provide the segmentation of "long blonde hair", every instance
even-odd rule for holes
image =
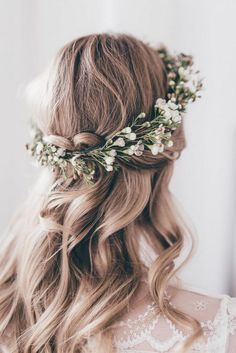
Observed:
[[[153,299],[168,318],[181,325],[193,328],[193,334],[187,342],[186,347],[201,333],[200,324],[194,319],[172,307],[165,297],[165,290],[178,269],[174,261],[179,258],[188,234],[186,226],[177,212],[169,187],[175,159],[173,151],[179,155],[185,146],[183,124],[173,133],[174,147],[156,156],[149,154],[134,158],[127,164],[123,163],[118,172],[107,172],[101,168],[94,184],[89,186],[81,179],[68,178],[65,182],[55,173],[43,169],[35,186],[10,225],[5,237],[0,259],[0,331],[3,335],[11,326],[15,352],[26,353],[86,353],[112,353],[112,325],[124,311],[139,285],[143,272],[147,273],[149,291]],[[151,115],[156,98],[165,98],[167,90],[167,75],[162,60],[155,49],[130,35],[101,33],[85,36],[70,42],[61,49],[47,71],[32,84],[30,91],[34,118],[40,129],[58,145],[65,148],[72,143],[78,148],[85,146],[96,146],[100,140],[108,137],[129,124],[130,120],[143,111]],[[158,255],[149,268],[141,260],[139,250],[140,237],[145,238]]]

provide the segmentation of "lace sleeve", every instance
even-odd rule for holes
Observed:
[[[228,306],[228,319],[229,317],[228,324],[228,329],[229,333],[228,338],[228,348],[226,352],[229,353],[235,353],[236,351],[236,298],[230,298],[230,300]]]
[[[195,342],[189,353],[236,353],[236,298],[232,298],[227,295],[212,296],[202,292],[176,288],[172,288],[169,292],[171,305],[190,315],[199,321],[203,329],[203,336],[199,340]],[[116,328],[114,338],[114,345],[119,353],[172,353],[175,348],[187,338],[187,333],[183,328],[176,325],[160,313],[157,306],[154,302],[150,302],[148,299],[139,303],[135,302],[133,308],[123,316]]]

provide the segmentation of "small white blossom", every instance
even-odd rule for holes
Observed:
[[[181,66],[178,70],[178,74],[182,77],[183,77],[185,73],[185,69],[182,67]]]
[[[157,155],[159,151],[159,148],[157,144],[153,144],[151,147],[151,151],[153,155]]]
[[[175,110],[178,108],[178,104],[177,106],[173,101],[169,100],[167,104],[170,109]]]
[[[165,127],[161,126],[163,127],[159,127],[155,129],[155,133],[156,135],[163,134],[165,131]]]
[[[172,147],[173,145],[173,141],[171,140],[170,139],[167,143],[167,147]]]
[[[132,132],[128,134],[127,133],[126,137],[131,140],[135,140],[136,138],[136,134]]]
[[[177,78],[176,77],[176,76],[175,72],[169,72],[168,74],[168,78],[173,79]]]
[[[58,162],[59,158],[56,156],[54,156],[53,159],[55,162]]]
[[[112,165],[108,165],[104,168],[108,171],[113,171],[113,166]]]
[[[37,146],[36,147],[36,154],[40,154],[43,149],[44,146],[42,142],[38,142]]]
[[[125,140],[121,137],[120,137],[112,144],[115,146],[124,147],[125,145]]]
[[[139,149],[138,149],[134,152],[136,156],[141,156],[143,154],[143,150]]]
[[[104,158],[107,165],[110,165],[114,163],[115,159],[115,157],[111,156],[107,156]]]
[[[147,115],[143,112],[139,114],[137,118],[143,118]]]
[[[155,138],[156,143],[158,143],[162,140],[163,136],[159,134],[157,134],[156,133]]]
[[[167,111],[166,109],[163,115],[167,120],[171,119],[172,115],[170,111],[170,110],[167,109]]]
[[[175,122],[181,122],[181,116],[179,112],[177,111],[173,111],[172,114],[172,120]]]
[[[144,150],[144,144],[143,143],[139,143],[138,145],[138,149],[142,151]]]
[[[65,150],[62,148],[58,148],[57,152],[56,152],[58,156],[64,156],[65,154]]]
[[[52,152],[56,152],[57,150],[58,149],[54,146],[51,146],[51,150]]]
[[[130,148],[131,150],[135,151],[136,147],[135,145],[131,145]]]
[[[151,125],[152,124],[148,121],[145,122],[141,125],[144,127],[150,127]]]
[[[151,151],[153,155],[157,155],[159,152],[163,152],[164,150],[164,144],[160,142],[156,143],[151,146]]]
[[[180,67],[178,70],[179,76],[180,74],[181,79],[185,80],[189,80],[191,75],[191,70],[188,68]]]
[[[172,136],[171,132],[166,132],[165,135],[165,137],[170,138]]]
[[[170,79],[169,84],[170,86],[174,86],[175,85],[175,81],[171,80]]]
[[[159,148],[159,152],[163,152],[164,150],[164,144],[162,143],[160,143],[158,144]]]
[[[165,109],[164,108],[166,105],[166,100],[161,98],[158,98],[156,101],[156,106],[161,109]]]
[[[79,157],[75,156],[71,158],[70,161],[73,166],[77,166],[77,158]]]
[[[115,155],[116,157],[117,153],[115,149],[113,149],[109,151],[109,155],[114,157]]]
[[[129,155],[133,155],[134,153],[133,149],[130,148],[124,151],[124,152]],[[132,147],[132,146],[131,145],[131,147]]]
[[[143,153],[144,147],[144,143],[143,145],[142,140],[140,140],[134,145],[132,145],[128,148],[130,149],[125,150],[125,153],[129,155],[131,155],[135,154],[137,156],[141,156]]]
[[[128,134],[129,132],[130,134],[132,130],[131,127],[124,127],[126,128],[122,129],[122,133],[123,132]]]
[[[33,139],[36,137],[37,133],[37,131],[35,129],[31,128],[29,130],[30,137]]]

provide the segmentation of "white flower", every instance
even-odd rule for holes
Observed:
[[[170,86],[174,86],[175,85],[175,81],[171,80],[170,79],[169,84]]]
[[[122,129],[122,132],[127,133],[131,133],[132,130],[131,127],[124,127],[126,128]]]
[[[178,70],[179,75],[182,77],[183,77],[185,73],[185,69],[182,67],[181,66]]]
[[[77,166],[77,161],[76,161],[78,157],[76,154],[74,157],[72,157],[70,161],[73,166]]]
[[[137,118],[143,118],[147,115],[143,112],[139,114]]]
[[[168,121],[172,116],[172,115],[169,109],[166,109],[163,115]]]
[[[38,142],[37,146],[36,147],[36,154],[40,154],[43,149],[44,146],[42,142]]]
[[[136,156],[141,156],[143,153],[143,151],[138,149],[134,152]]]
[[[181,116],[179,112],[177,111],[173,111],[172,114],[172,120],[175,122],[180,122],[181,120]]]
[[[126,137],[131,140],[135,140],[136,138],[136,134],[132,132],[128,134],[127,133]]]
[[[165,137],[170,138],[172,134],[170,133],[172,132],[166,132],[165,135]]]
[[[186,70],[184,67],[180,67],[178,70],[179,76],[180,74],[181,79],[188,80],[189,80],[191,72],[190,68],[186,68]]]
[[[178,108],[178,104],[177,106],[173,101],[169,100],[167,104],[170,109],[175,110]]]
[[[134,153],[133,149],[130,148],[124,151],[124,152],[129,155],[133,155]],[[131,145],[131,147],[132,147],[132,146]]]
[[[167,147],[172,147],[173,145],[173,141],[171,140],[170,139],[167,143]]]
[[[144,150],[144,144],[142,143],[138,143],[138,149],[142,151]]]
[[[113,149],[109,151],[109,155],[114,157],[115,156],[117,155],[117,151],[114,149]]]
[[[37,135],[37,132],[34,128],[30,128],[29,131],[30,136],[33,140]]]
[[[130,148],[133,152],[136,148],[135,145],[131,145]]]
[[[151,125],[152,124],[148,121],[145,122],[141,125],[144,127],[150,127]]]
[[[125,153],[129,155],[131,155],[135,154],[137,156],[141,156],[143,153],[144,147],[144,143],[143,145],[142,140],[140,140],[134,145],[132,145],[128,148],[130,149],[125,150]]]
[[[121,137],[120,137],[112,144],[115,146],[124,147],[125,146],[125,142],[123,138]]]
[[[115,159],[115,157],[113,156],[106,156],[104,159],[107,165],[112,165],[114,163]]]
[[[53,159],[55,162],[58,162],[59,158],[56,156],[54,156]]]
[[[166,100],[161,98],[158,98],[156,101],[156,106],[161,109],[165,109],[164,108],[166,105]]]
[[[159,148],[157,144],[153,144],[151,147],[151,151],[153,155],[157,155],[159,151]]]
[[[176,76],[175,72],[169,72],[168,74],[168,78],[173,79],[177,78],[176,77]]]
[[[113,171],[113,166],[112,165],[108,165],[105,167],[107,171]]]
[[[157,127],[159,128],[155,129],[155,134],[158,135],[163,134],[165,131],[165,127],[161,126],[163,127]]]
[[[159,142],[154,144],[151,146],[151,151],[153,155],[157,155],[159,152],[163,152],[164,150],[164,144]]]
[[[157,134],[156,136],[155,134],[155,139],[156,143],[158,143],[162,140],[163,136],[159,134]]]
[[[137,144],[133,146],[134,152],[135,155],[137,156],[141,156],[143,153],[144,149],[144,145],[140,139]]]
[[[164,150],[164,144],[162,143],[158,143],[159,148],[159,152],[163,152]]]
[[[65,150],[62,148],[58,148],[57,153],[58,156],[64,156],[65,154]]]
[[[58,149],[54,146],[51,146],[51,150],[52,152],[56,152],[57,150]]]

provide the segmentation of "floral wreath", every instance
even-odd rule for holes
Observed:
[[[117,132],[101,146],[82,150],[67,150],[45,141],[42,131],[37,126],[31,125],[32,142],[25,145],[32,156],[36,158],[37,164],[49,167],[52,171],[58,170],[60,174],[67,178],[67,170],[68,164],[71,164],[73,171],[73,178],[84,177],[87,182],[92,182],[94,178],[96,163],[104,167],[107,172],[119,169],[119,160],[128,162],[133,155],[137,156],[141,156],[144,150],[150,150],[153,155],[163,152],[166,147],[173,147],[172,134],[181,123],[183,114],[186,109],[186,105],[200,97],[199,92],[202,88],[202,79],[198,78],[199,71],[193,70],[193,60],[192,56],[181,53],[175,56],[170,55],[165,47],[162,47],[157,50],[165,66],[168,79],[168,86],[167,99],[158,98],[154,106],[154,116],[147,121],[143,121],[147,115],[144,112],[140,113],[133,121],[130,125]]]

